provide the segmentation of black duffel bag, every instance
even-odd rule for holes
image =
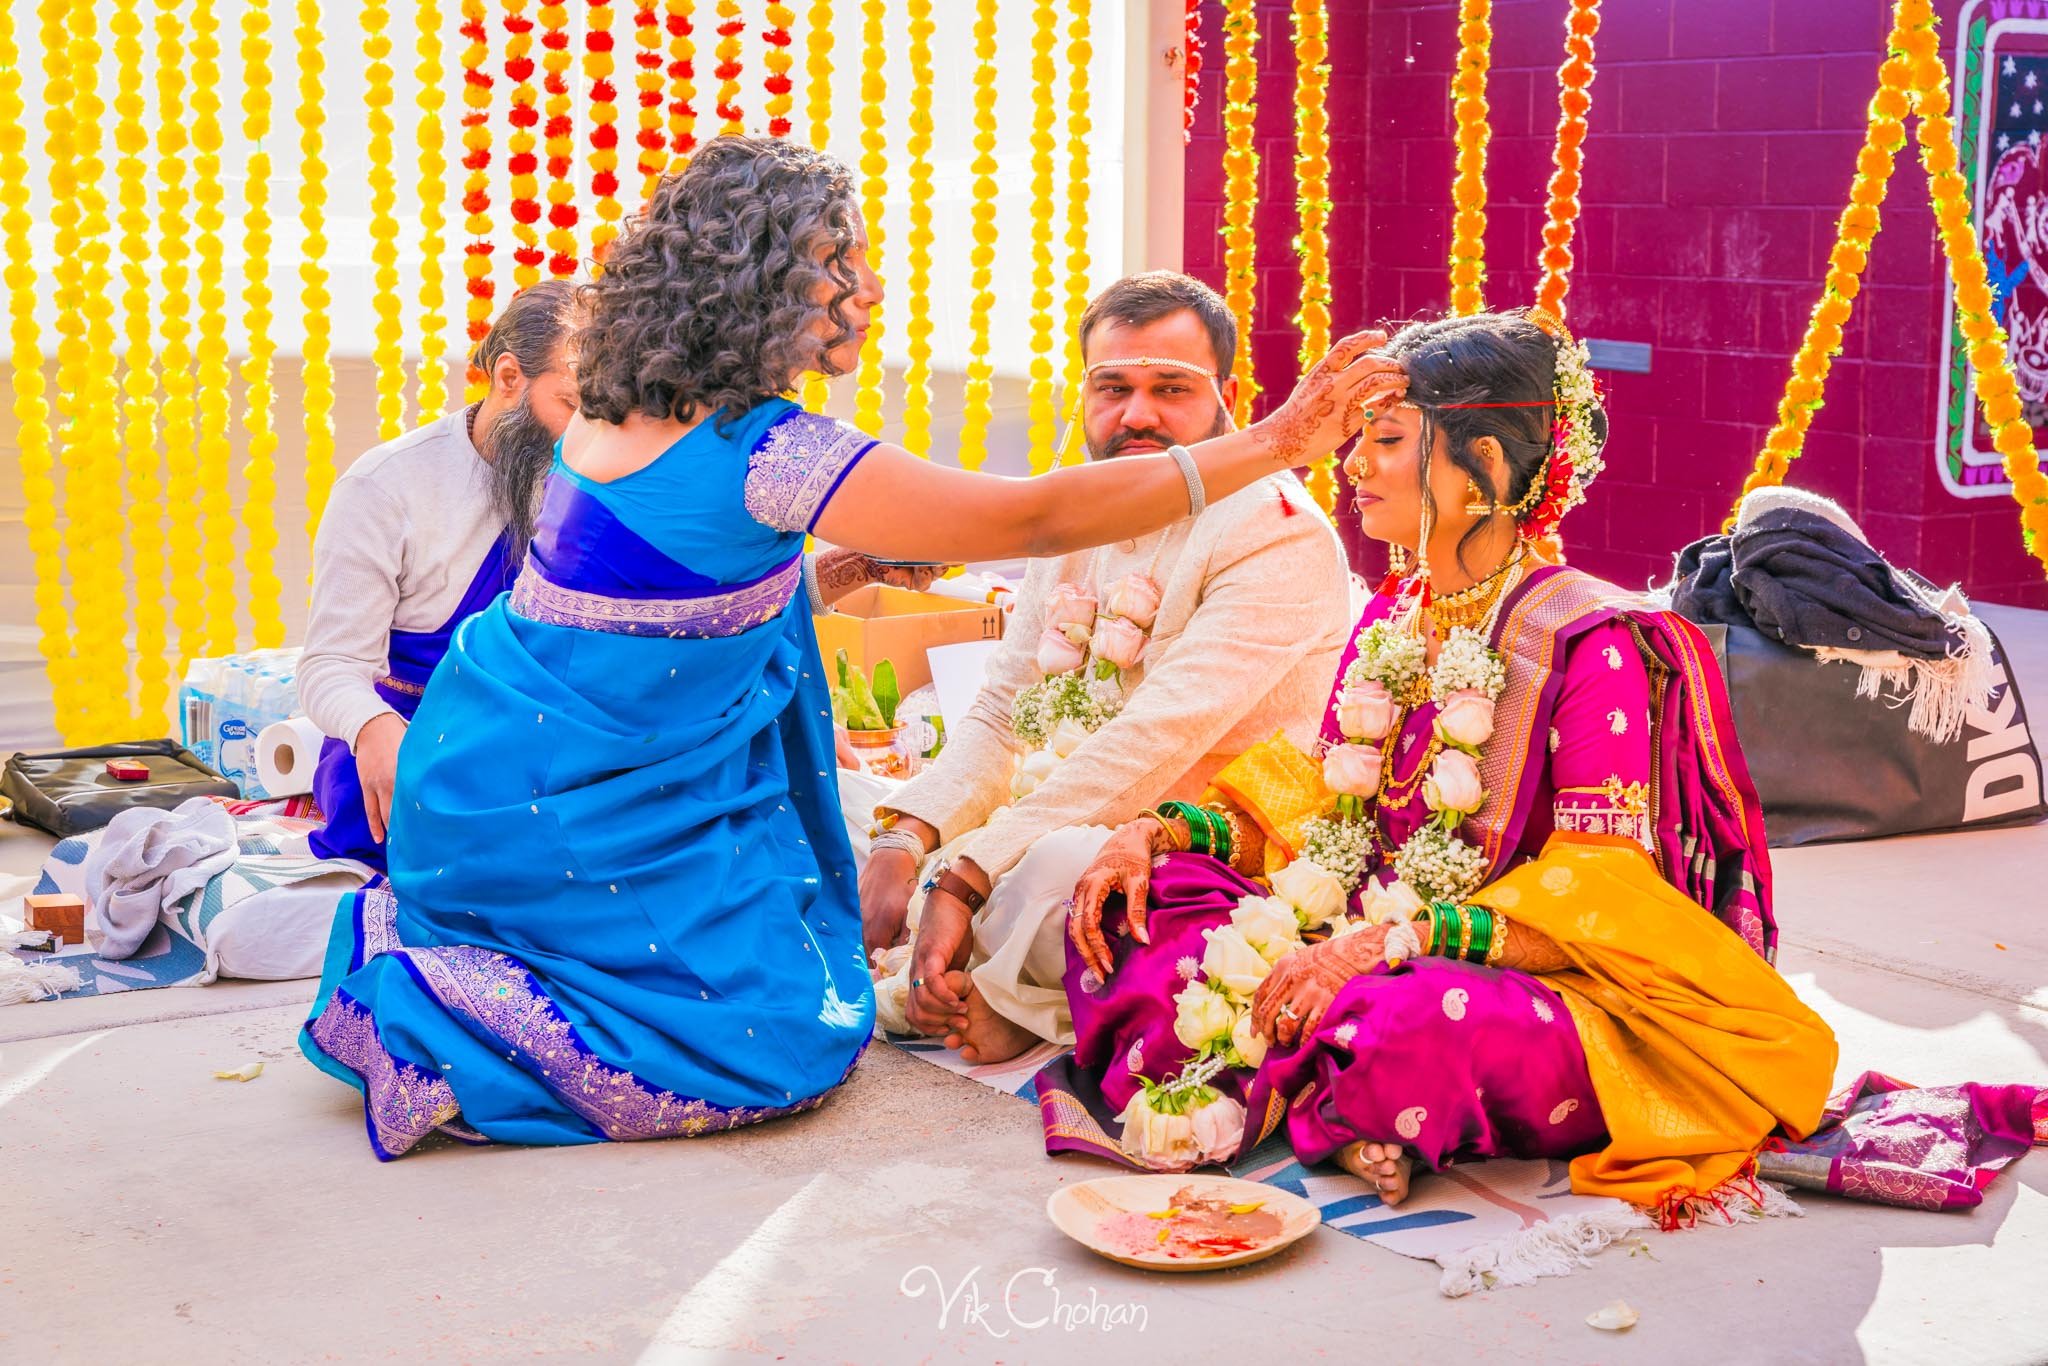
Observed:
[[[2039,749],[2029,733],[2023,701],[1995,634],[1992,645],[2001,680],[1986,707],[1970,711],[1962,736],[1942,745],[1908,729],[1908,708],[1857,694],[1862,668],[1851,662],[1818,662],[1813,655],[1740,625],[1704,625],[1727,680],[1743,754],[1764,806],[1767,839],[1773,847],[2030,822],[2048,815]]]
[[[0,793],[13,801],[13,818],[62,839],[100,829],[121,811],[136,807],[173,808],[195,796],[220,796],[236,800],[241,795],[235,783],[212,769],[176,740],[165,739],[119,743],[66,751],[13,755],[0,773]],[[125,781],[108,776],[104,768],[110,759],[132,759],[144,763],[150,771],[147,780]]]

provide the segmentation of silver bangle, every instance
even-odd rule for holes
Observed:
[[[817,579],[816,566],[817,554],[807,552],[802,557],[802,580],[813,614],[822,615],[836,613],[836,608],[823,600]]]
[[[1168,453],[1175,461],[1179,467],[1187,487],[1189,502],[1189,517],[1198,517],[1206,507],[1206,492],[1202,478],[1193,455],[1185,446],[1176,444],[1168,448]]]

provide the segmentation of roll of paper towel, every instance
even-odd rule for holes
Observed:
[[[260,778],[269,796],[277,798],[310,793],[322,746],[326,737],[308,717],[300,716],[266,726],[258,735],[256,762]]]

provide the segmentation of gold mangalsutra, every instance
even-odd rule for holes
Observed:
[[[1513,571],[1522,561],[1525,551],[1524,543],[1518,540],[1499,566],[1471,587],[1453,593],[1434,596],[1430,602],[1429,613],[1432,620],[1443,633],[1460,628],[1477,628],[1485,621],[1505,591]]]

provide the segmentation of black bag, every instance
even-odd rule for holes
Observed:
[[[1730,690],[1739,741],[1763,803],[1768,842],[1773,847],[2030,822],[2048,815],[2039,750],[2028,731],[2025,709],[2002,648],[1993,636],[1994,655],[2003,680],[1986,708],[1971,711],[1961,736],[1944,745],[1908,730],[1908,708],[1856,695],[1862,668],[1851,662],[1818,663],[1811,653],[1774,641],[1753,628],[1736,625],[1705,625]]]
[[[14,820],[37,827],[60,839],[101,829],[120,811],[139,806],[170,809],[196,796],[241,797],[236,784],[208,767],[178,741],[167,739],[119,743],[67,751],[13,755],[0,773],[0,794],[12,799]],[[104,772],[108,759],[138,759],[151,770],[146,781],[120,781]]]

